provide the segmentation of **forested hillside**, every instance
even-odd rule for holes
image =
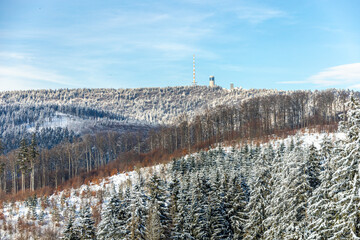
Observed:
[[[358,181],[359,157],[360,101],[353,99],[348,105],[348,111],[340,126],[343,137],[334,139],[335,135],[323,137],[316,142],[317,147],[306,137],[298,135],[287,141],[277,141],[262,145],[244,144],[235,148],[223,148],[219,147],[177,159],[166,165],[121,175],[115,176],[102,183],[103,188],[95,185],[84,186],[80,189],[67,191],[49,198],[29,198],[27,202],[15,205],[4,203],[3,230],[11,236],[63,237],[63,239],[83,238],[88,239],[359,239],[360,232],[356,225],[360,221],[358,205]]]
[[[123,89],[70,89],[48,90],[13,91],[0,93],[0,103],[3,105],[10,105],[14,104],[24,106],[29,106],[48,105],[51,110],[68,113],[78,116],[106,117],[113,119],[155,123],[162,124],[171,123],[183,113],[193,116],[198,111],[218,105],[239,103],[242,100],[251,97],[277,93],[284,93],[284,91],[253,89],[248,90],[242,89],[237,89],[230,91],[220,87],[210,88],[203,86],[185,86],[181,87],[153,88]]]
[[[177,119],[185,113],[189,116],[201,113],[202,110],[223,104],[227,105],[238,102],[249,97],[274,92],[269,90],[242,90],[230,91],[220,88],[198,87],[151,88],[137,89],[71,89],[0,92],[0,134],[5,152],[9,151],[20,146],[20,142],[23,137],[30,140],[32,133],[36,132],[40,146],[51,148],[60,142],[68,139],[66,131],[73,135],[92,134],[103,131],[127,132],[144,131],[143,126],[173,123]]]
[[[216,108],[229,108],[234,107],[238,110],[241,103],[255,98],[259,99],[268,96],[267,101],[257,101],[241,110],[243,114],[252,115],[256,110],[261,116],[267,115],[267,123],[271,117],[275,125],[280,119],[294,125],[305,124],[304,119],[312,117],[322,118],[332,116],[339,112],[344,111],[343,106],[350,91],[330,90],[318,92],[304,91],[287,91],[248,89],[237,89],[229,90],[218,87],[210,88],[203,86],[192,87],[145,88],[135,89],[73,89],[20,91],[0,92],[0,137],[3,141],[3,149],[7,152],[20,146],[20,142],[23,137],[30,141],[32,133],[36,132],[38,141],[40,146],[50,148],[61,142],[73,137],[85,134],[93,134],[104,131],[130,132],[145,131],[152,126],[160,126],[176,124],[181,121],[193,121],[196,116],[216,111]]]
[[[1,151],[5,154],[0,157],[0,198],[7,194],[15,194],[20,191],[28,194],[36,190],[47,189],[51,191],[65,184],[81,184],[94,178],[108,176],[113,171],[122,171],[132,169],[135,165],[148,166],[157,162],[168,161],[170,158],[205,149],[217,143],[263,139],[286,135],[291,131],[302,128],[315,128],[319,130],[336,131],[340,114],[346,111],[346,102],[351,91],[329,90],[312,92],[308,91],[280,92],[272,90],[252,90],[236,89],[231,91],[219,88],[195,87],[177,87],[161,89],[136,89],[124,90],[98,89],[54,90],[10,92],[2,93],[1,119],[2,139]],[[153,102],[148,102],[154,114],[173,121],[165,125],[150,123],[128,122],[129,116],[141,116],[141,104],[153,98]],[[179,116],[169,108],[184,113]],[[221,105],[215,106],[216,101]],[[57,125],[63,121],[66,123]]]

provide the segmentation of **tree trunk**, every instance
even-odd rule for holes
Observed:
[[[22,188],[22,192],[25,192],[25,173],[23,170],[21,173]]]
[[[35,162],[31,161],[31,170],[30,183],[30,187],[31,191],[34,191],[35,190],[34,183],[34,176],[35,174],[34,163]]]
[[[46,169],[44,165],[43,170],[43,187],[47,186],[46,185]]]
[[[15,193],[17,193],[16,178],[16,170],[14,166],[13,175],[13,193],[17,194]]]
[[[58,166],[56,163],[55,168],[55,189],[57,189],[58,185],[58,178],[57,180],[58,176]]]

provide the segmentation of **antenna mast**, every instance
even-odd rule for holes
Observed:
[[[195,53],[193,56],[193,86],[196,86],[197,85],[195,79]]]

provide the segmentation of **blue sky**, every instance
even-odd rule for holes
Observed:
[[[209,75],[214,75],[218,85],[228,88],[230,83],[247,88],[306,89],[347,88],[360,89],[360,2],[356,0],[296,0],[233,1],[229,0],[141,1],[109,0],[105,1],[23,0],[0,0],[0,90],[59,88],[127,88],[190,85],[192,81],[192,55],[196,54],[196,79],[199,85],[207,85]]]

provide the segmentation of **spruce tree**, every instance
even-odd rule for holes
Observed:
[[[79,223],[80,240],[91,240],[96,239],[96,235],[95,222],[92,217],[91,209],[88,203],[83,208],[80,214]]]
[[[209,192],[211,191],[211,187],[209,182],[207,178],[202,174],[200,177],[199,175],[193,179],[192,200],[191,206],[192,224],[191,228],[192,230],[192,236],[196,239],[210,239],[211,235],[210,230],[210,211],[208,199],[210,197]]]
[[[114,192],[108,202],[103,209],[101,213],[101,220],[98,226],[98,229],[97,236],[99,240],[115,240],[120,238],[119,223],[118,217],[120,210],[120,200],[118,194]]]
[[[22,191],[24,192],[25,190],[25,175],[27,172],[29,168],[29,162],[30,160],[29,155],[29,151],[26,139],[23,138],[20,143],[20,150],[19,148],[17,163],[21,172]]]
[[[359,174],[360,164],[360,101],[351,96],[351,101],[347,103],[349,109],[346,115],[347,120],[340,123],[340,130],[346,133],[346,139],[342,141],[338,148],[337,154],[334,157],[334,166],[335,170],[332,178],[333,184],[331,188],[330,196],[335,202],[336,207],[334,221],[332,226],[333,236],[328,239],[360,239],[360,197],[359,199],[360,184]]]
[[[3,188],[2,185],[2,181],[5,170],[5,166],[6,166],[3,156],[4,150],[1,139],[0,140],[0,193],[1,193]]]
[[[334,147],[330,139],[326,136],[323,140],[321,144],[319,156],[322,163],[322,170],[320,174],[321,183],[318,188],[314,189],[312,196],[309,200],[309,208],[308,212],[309,226],[308,225],[309,232],[307,238],[310,239],[329,239],[332,235],[332,224],[336,213],[335,208],[336,210],[335,202],[331,200],[330,194],[330,190],[333,185],[332,178],[333,173],[334,169],[331,167],[333,147]]]
[[[228,213],[228,217],[230,221],[233,237],[236,240],[243,239],[244,235],[244,229],[247,219],[246,207],[247,205],[246,197],[240,182],[239,184],[237,180],[235,177],[232,181],[232,185],[226,197],[228,203],[229,202],[230,207]]]
[[[146,224],[148,216],[148,196],[146,195],[142,186],[142,183],[138,183],[134,188],[133,194],[130,205],[130,208],[129,208],[131,212],[130,217],[128,221],[129,233],[130,236],[129,239],[136,240],[146,240]]]
[[[74,217],[73,213],[72,213],[69,218],[64,230],[63,235],[61,239],[66,240],[80,240],[80,233],[78,228],[75,224],[74,221]]]
[[[216,173],[216,177],[212,181],[212,185],[211,190],[212,190],[209,196],[209,211],[210,209],[209,217],[210,225],[211,239],[232,239],[232,234],[231,229],[224,202],[225,193],[224,184],[222,184],[223,180],[220,175],[220,172],[217,168]]]
[[[120,210],[118,216],[118,230],[120,234],[120,238],[126,239],[125,238],[130,238],[130,225],[129,221],[131,216],[131,195],[130,188],[131,187],[127,186],[123,197],[120,202]]]
[[[151,178],[149,183],[150,201],[150,205],[149,209],[150,209],[147,227],[147,239],[169,239],[170,237],[171,222],[168,198],[168,193],[166,188],[166,183],[157,176],[155,173]]]
[[[193,221],[194,217],[193,211],[191,211],[192,202],[191,199],[190,182],[184,179],[181,185],[179,191],[179,196],[177,202],[177,210],[174,217],[172,229],[171,234],[171,239],[182,240],[189,240],[194,239],[191,228],[194,227]]]
[[[29,164],[30,162],[29,170],[31,171],[30,182],[30,190],[33,191],[35,190],[35,165],[36,159],[39,154],[37,150],[37,144],[35,132],[32,136],[32,138],[31,142],[29,146]]]
[[[244,239],[250,240],[251,239],[263,239],[266,228],[265,222],[267,218],[266,207],[268,204],[268,197],[270,193],[269,179],[271,179],[269,163],[265,161],[266,159],[263,154],[257,161],[256,168],[256,172],[254,177],[252,180],[250,198],[246,211],[248,212],[248,218],[245,227],[244,231],[245,231]]]
[[[279,212],[280,216],[278,230],[282,235],[284,237],[291,239],[305,239],[307,231],[307,220],[308,200],[310,196],[312,188],[310,186],[307,180],[306,169],[306,162],[304,158],[304,150],[300,147],[301,143],[298,139],[292,151],[285,155],[284,176],[282,180],[282,184],[279,188],[281,192],[278,196],[279,200],[283,202],[279,207],[281,207]]]
[[[310,186],[312,189],[316,189],[320,184],[320,170],[321,172],[320,165],[320,158],[318,154],[318,152],[313,143],[309,148],[307,159],[306,173],[308,177],[307,178],[308,181]]]

